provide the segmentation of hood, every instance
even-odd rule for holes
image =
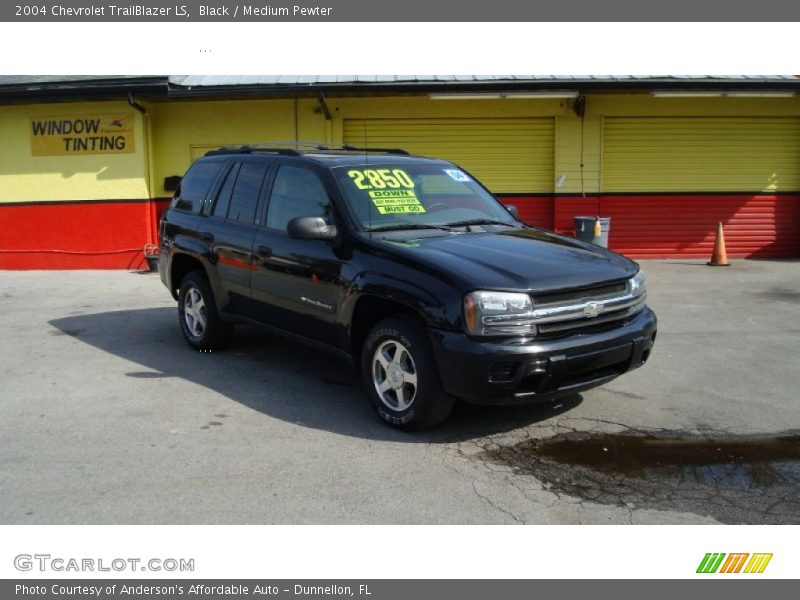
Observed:
[[[508,231],[441,235],[411,239],[383,239],[381,243],[408,258],[422,262],[430,267],[446,271],[464,281],[473,289],[541,291],[582,287],[632,277],[638,270],[636,263],[614,252],[568,237],[536,229],[520,229]]]

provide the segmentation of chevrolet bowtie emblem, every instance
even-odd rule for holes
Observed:
[[[602,305],[597,303],[593,302],[586,305],[583,310],[584,316],[589,317],[589,318],[598,316],[603,309]]]

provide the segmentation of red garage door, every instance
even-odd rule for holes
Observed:
[[[712,249],[716,222],[724,223],[728,255],[743,257],[800,257],[800,118],[711,118],[606,118],[604,122],[602,193],[596,200],[598,213],[612,217],[610,244],[613,249],[634,257],[706,257]]]

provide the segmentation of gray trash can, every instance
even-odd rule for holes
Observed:
[[[595,236],[595,228],[598,217],[582,216],[574,217],[576,236],[579,240],[595,244],[604,248],[608,248],[608,240],[611,217],[599,217],[601,231],[599,236]]]

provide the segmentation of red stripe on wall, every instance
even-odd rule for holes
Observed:
[[[143,245],[153,241],[154,224],[169,204],[165,199],[152,201],[110,202],[59,202],[35,204],[0,204],[0,269],[143,269],[146,265],[143,254]]]
[[[574,216],[599,216],[612,217],[609,244],[611,249],[634,258],[705,258],[710,256],[713,247],[716,223],[723,222],[728,256],[743,258],[784,258],[800,256],[800,195],[751,194],[636,194],[577,197],[572,196],[517,198],[504,198],[503,202],[517,204],[521,215],[536,214],[534,219],[522,218],[530,224],[551,229],[563,234],[574,235]],[[549,212],[541,206],[548,202],[552,205]],[[535,207],[526,207],[528,201],[537,203]]]
[[[502,196],[503,203],[516,205],[524,222],[563,233],[574,234],[574,215],[611,216],[610,248],[634,258],[707,258],[711,254],[716,223],[723,222],[728,255],[732,257],[785,258],[800,256],[800,195],[740,194],[696,194],[652,195],[633,195],[580,197],[564,196]],[[59,202],[35,204],[0,204],[0,269],[144,269],[143,245],[155,240],[158,219],[169,204],[167,199],[147,202]]]
[[[602,215],[612,217],[609,244],[612,249],[635,258],[660,258],[669,257],[698,258],[710,256],[713,248],[716,224],[723,223],[728,257],[800,257],[800,195],[739,194],[729,195],[601,196],[599,202],[599,210]]]

